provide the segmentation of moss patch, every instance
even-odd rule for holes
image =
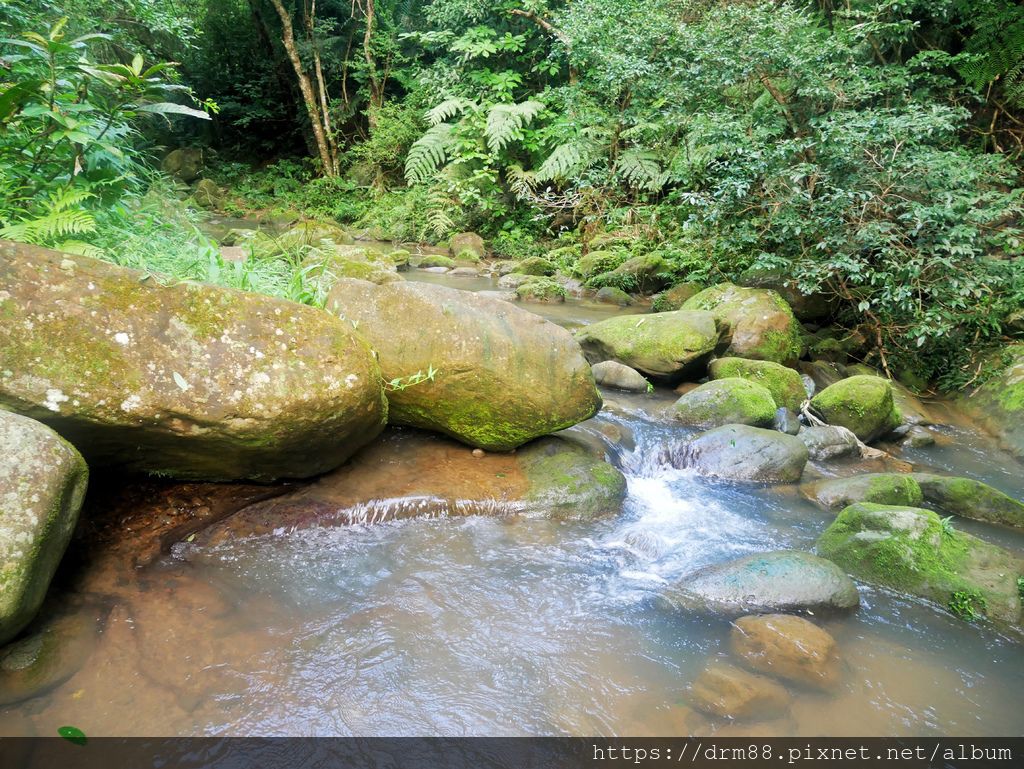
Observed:
[[[770,392],[777,406],[787,408],[799,413],[801,405],[807,396],[803,381],[798,373],[792,369],[771,361],[727,357],[714,360],[709,367],[709,374],[713,380],[738,377],[761,385]]]

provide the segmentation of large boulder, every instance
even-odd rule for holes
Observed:
[[[767,483],[793,483],[799,481],[808,458],[807,448],[798,438],[772,430],[743,425],[729,424],[712,429],[697,436],[675,450],[671,458],[674,466],[695,469],[699,474],[734,480]]]
[[[959,399],[959,403],[990,432],[999,439],[1002,445],[1017,456],[1024,459],[1024,343],[1005,348],[1004,354],[1011,361],[997,374],[975,389],[968,390],[966,394]]]
[[[686,610],[731,616],[755,613],[782,612],[786,613],[843,611],[855,608],[860,604],[856,585],[839,566],[823,558],[801,551],[776,551],[753,554],[703,568],[684,577],[663,595],[670,605]]]
[[[794,362],[800,357],[802,346],[799,324],[785,301],[773,290],[741,287],[726,283],[709,288],[692,297],[683,304],[683,310],[709,310],[725,329],[722,338],[723,354],[729,356],[774,361],[780,363]]]
[[[342,467],[288,493],[250,505],[197,534],[191,540],[201,546],[283,530],[380,522],[417,517],[510,516],[587,521],[620,513],[626,493],[626,478],[614,467],[575,442],[556,436],[544,437],[513,452],[480,452],[452,440],[410,428],[387,428],[384,435]]]
[[[821,481],[803,486],[802,491],[806,497],[826,510],[837,511],[859,502],[868,502],[890,505],[920,506],[923,501],[922,491],[917,481],[911,475],[896,473],[870,473],[851,477]]]
[[[594,416],[602,404],[588,363],[570,333],[534,314],[504,302],[465,291],[424,283],[400,283],[378,286],[361,281],[340,280],[331,291],[326,308],[352,322],[377,353],[386,380],[397,382],[389,394],[392,422],[439,431],[471,445],[490,450],[510,450],[536,437],[563,429]]]
[[[1024,562],[1006,550],[954,529],[934,512],[914,507],[858,503],[844,509],[818,540],[817,551],[847,569],[859,579],[931,600],[967,620],[983,615],[1007,624],[1020,624],[1021,611],[1018,580],[1024,573]]]
[[[592,366],[593,375],[597,384],[601,386],[632,392],[646,393],[651,386],[647,379],[634,369],[614,361],[603,361]]]
[[[350,245],[354,243],[353,237],[341,227],[335,223],[309,220],[301,222],[277,236],[275,240],[282,251],[289,251],[305,247],[314,247]]]
[[[662,312],[679,310],[685,302],[703,290],[702,286],[696,283],[686,282],[677,284],[655,296],[652,305],[652,312]]]
[[[835,691],[841,679],[841,668],[835,639],[826,631],[802,617],[785,614],[768,614],[742,617],[734,621],[730,634],[730,649],[746,666],[755,671],[772,675],[798,684],[825,691]]]
[[[912,477],[922,491],[923,503],[919,502],[918,506],[927,507],[942,513],[1024,528],[1024,503],[1017,500],[980,481],[962,477],[949,477],[926,473],[914,473]]]
[[[0,409],[0,515],[0,646],[10,640],[29,623],[41,606],[49,584],[69,542],[76,523],[88,481],[88,469],[80,453],[50,428],[24,416]]]
[[[268,297],[193,283],[168,283],[148,274],[83,257],[0,240],[0,405],[47,423],[75,445],[93,463],[183,478],[221,480],[248,478],[261,480],[316,475],[337,466],[381,432],[388,409],[378,366],[370,350],[349,325],[320,310]]]
[[[638,370],[647,376],[670,384],[679,383],[687,373],[701,371],[718,342],[719,334],[713,315],[706,312],[677,311],[648,315],[632,315],[610,318],[585,327],[576,332],[576,338],[591,362],[613,360]]]
[[[203,208],[210,209],[218,209],[222,207],[226,200],[226,196],[224,192],[216,183],[209,179],[201,179],[195,185],[192,196],[196,204]]]
[[[860,456],[860,448],[856,436],[849,430],[840,426],[824,425],[805,427],[801,429],[797,436],[808,448],[810,459],[814,461],[825,461],[843,457]]]
[[[760,269],[748,269],[739,278],[739,283],[744,286],[775,290],[792,309],[795,316],[801,321],[820,321],[830,315],[834,308],[828,296],[820,292],[808,294],[801,292],[795,281],[782,270]]]
[[[749,380],[762,386],[769,391],[778,407],[785,407],[794,412],[800,413],[802,402],[808,398],[801,375],[793,369],[771,361],[751,360],[734,357],[725,357],[713,360],[709,366],[709,377],[714,380],[736,377]]]
[[[707,428],[730,424],[738,424],[768,427],[773,425],[776,409],[776,405],[770,392],[759,384],[741,378],[725,378],[707,382],[683,394],[674,405],[674,417],[685,425]]]
[[[886,435],[901,424],[902,418],[894,402],[892,388],[887,380],[875,376],[857,375],[839,381],[825,388],[811,399],[811,406],[816,413],[829,424],[842,426],[852,431],[862,442],[870,442]]]
[[[646,292],[658,290],[668,283],[670,267],[661,256],[653,253],[630,258],[612,270],[595,275],[588,282],[588,287],[597,288],[612,286],[635,292]]]
[[[201,149],[193,148],[180,148],[172,151],[165,157],[161,164],[162,170],[188,185],[201,176],[203,168],[203,154]]]
[[[475,233],[471,232],[467,232],[454,235],[449,242],[449,250],[452,257],[470,261],[477,261],[484,258],[486,254],[485,242],[482,237]]]

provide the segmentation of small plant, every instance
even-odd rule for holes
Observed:
[[[385,391],[392,392],[402,391],[411,387],[430,381],[434,381],[438,371],[431,365],[426,373],[422,371],[418,371],[411,375],[404,377],[397,377],[385,383]]]
[[[959,590],[952,593],[947,607],[953,615],[968,622],[974,621],[984,617],[987,607],[987,602],[983,595],[973,590]]]
[[[942,533],[944,537],[953,538],[955,535],[955,530],[952,525],[951,521],[953,516],[947,516],[942,518],[940,522]]]
[[[1018,593],[1022,601],[1024,601],[1024,576],[1017,577],[1017,583]]]

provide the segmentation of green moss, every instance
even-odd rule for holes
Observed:
[[[475,251],[468,249],[461,249],[456,255],[456,260],[474,263],[480,262],[480,256]]]
[[[522,300],[548,302],[554,301],[558,302],[563,301],[567,295],[566,289],[557,281],[551,278],[532,276],[516,288],[516,297]]]
[[[611,465],[560,439],[546,439],[522,449],[519,461],[530,487],[525,501],[542,509],[551,517],[557,519],[590,520],[620,511],[626,492],[626,481],[622,473]]]
[[[717,359],[710,364],[709,372],[712,379],[719,379],[737,377],[754,382],[766,388],[771,394],[777,406],[783,406],[799,413],[801,404],[807,398],[802,378],[796,371],[773,361],[759,360],[749,360],[741,358],[728,357]]]
[[[624,262],[628,256],[619,252],[596,250],[580,258],[573,269],[573,275],[586,280],[600,273],[611,271]]]
[[[771,426],[777,406],[769,391],[760,385],[741,378],[723,378],[706,383],[686,393],[677,400],[675,407],[675,417],[685,424],[705,428],[729,424],[741,424],[757,426]]]
[[[534,256],[520,261],[517,266],[516,272],[527,275],[536,276],[550,276],[554,275],[557,269],[555,263],[543,257],[538,257]]]
[[[855,433],[859,439],[867,442],[883,436],[897,427],[903,420],[894,401],[892,387],[888,381],[876,376],[858,375],[838,381],[825,389],[811,400],[812,407],[827,423],[846,427]]]
[[[452,258],[438,254],[431,254],[422,257],[417,266],[421,268],[441,267],[454,268],[455,262]]]

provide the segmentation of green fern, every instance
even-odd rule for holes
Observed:
[[[992,10],[988,13],[971,15],[974,30],[968,39],[965,47],[968,55],[961,62],[958,68],[961,75],[968,84],[979,90],[987,88],[990,83],[999,82],[1007,101],[1014,106],[1024,106],[1024,8],[1015,5]]]
[[[427,225],[430,231],[436,238],[440,239],[454,229],[455,225],[448,212],[451,202],[447,193],[443,187],[436,185],[428,192],[428,202],[426,214]]]
[[[579,141],[572,141],[557,146],[543,162],[537,170],[536,175],[537,180],[541,182],[559,180],[569,178],[585,168],[589,164],[588,159],[587,145]]]
[[[454,97],[445,100],[425,113],[428,122],[432,126],[447,122],[451,119],[468,111],[475,110],[478,106],[475,102],[461,97]]]
[[[429,179],[446,160],[451,137],[454,126],[448,123],[440,123],[433,126],[421,137],[412,144],[408,153],[405,166],[405,174],[407,181],[411,184],[422,183]]]
[[[489,149],[496,151],[503,149],[510,141],[518,136],[522,129],[530,123],[545,107],[544,103],[528,100],[520,103],[498,104],[492,107],[488,113],[486,131],[486,138]]]
[[[42,212],[6,226],[0,229],[0,238],[13,240],[40,245],[52,244],[56,239],[67,239],[73,236],[96,231],[96,222],[91,213],[80,206],[87,200],[94,197],[93,193],[83,189],[64,187],[51,193],[42,204]]]
[[[524,170],[520,164],[511,164],[505,170],[505,175],[510,189],[519,199],[528,198],[535,188],[538,182],[537,176],[536,172],[532,171]]]
[[[663,188],[668,180],[668,175],[663,171],[657,155],[651,151],[638,148],[632,148],[625,151],[620,155],[618,165],[618,172],[625,181],[636,187],[653,191],[657,191]]]

